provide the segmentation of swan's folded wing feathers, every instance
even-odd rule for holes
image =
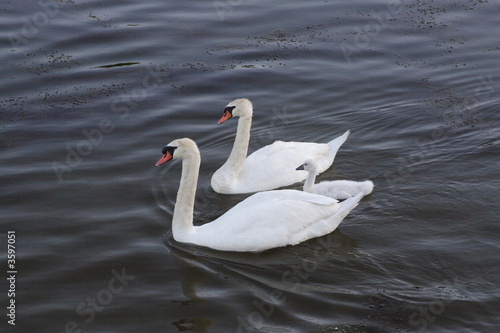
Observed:
[[[344,217],[357,203],[362,196],[361,193],[356,199],[352,198],[339,204],[335,199],[296,190],[281,190],[275,191],[259,192],[241,202],[213,222],[197,227],[197,234],[199,238],[195,244],[207,246],[220,250],[255,251],[261,251],[271,248],[297,244],[309,239],[329,233],[335,229]],[[346,206],[345,203],[351,200]]]
[[[280,190],[276,191],[268,191],[256,193],[238,204],[210,224],[216,224],[220,226],[220,230],[226,230],[232,234],[244,234],[253,229],[257,230],[268,231],[274,229],[276,233],[281,227],[285,230],[290,230],[290,223],[299,228],[303,228],[308,224],[318,220],[325,216],[333,214],[338,208],[337,200],[323,196],[295,190]],[[295,232],[295,228],[291,228]]]
[[[285,200],[295,200],[306,201],[311,203],[315,203],[321,205],[330,205],[338,202],[337,200],[332,198],[296,190],[275,190],[271,191],[266,191],[255,194],[260,200],[267,200],[271,199],[276,201]]]
[[[273,189],[293,184],[301,181],[305,178],[306,172],[295,170],[300,165],[307,159],[321,160],[325,158],[330,147],[326,144],[322,144],[302,142],[290,142],[276,141],[274,144],[262,148],[248,156],[244,162],[243,167],[238,176],[238,180],[235,186],[236,192],[247,192]],[[325,161],[325,170],[331,163],[331,161]]]
[[[319,173],[325,171],[331,164],[336,152],[332,154],[331,147],[325,143],[301,142],[292,142],[276,141],[272,144],[264,147],[249,155],[244,162],[236,183],[233,189],[234,193],[241,193],[266,190],[278,188],[300,182],[305,178],[306,172],[297,171],[296,167],[300,165],[307,159],[312,159],[318,162]]]
[[[260,149],[249,155],[245,161],[245,164],[253,165],[251,164],[265,161],[266,163],[275,162],[283,158],[292,158],[294,165],[297,163],[303,163],[304,159],[303,154],[312,155],[318,158],[327,154],[329,147],[327,144],[323,144],[304,142],[293,142],[275,141],[275,142]],[[266,161],[271,158],[268,162]]]

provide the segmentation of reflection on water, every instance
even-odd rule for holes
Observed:
[[[190,308],[196,308],[205,303],[205,300],[197,294],[197,285],[201,284],[206,280],[200,270],[186,265],[182,271],[180,279],[182,291],[182,294],[190,300],[176,301],[171,302],[178,303],[182,306],[190,306]],[[179,319],[179,320],[171,323],[180,331],[206,332],[213,322],[212,319],[204,317],[191,317],[194,313],[191,311],[186,311],[186,316],[190,316],[187,318]]]
[[[126,66],[130,66],[140,64],[139,62],[128,62],[124,63],[121,63],[105,65],[97,66],[93,68],[104,68],[102,69],[108,68],[121,67]]]
[[[254,253],[240,253],[222,252],[175,242],[169,232],[164,239],[164,250],[182,261],[187,265],[183,265],[181,281],[182,294],[190,301],[177,301],[184,305],[198,306],[206,301],[197,292],[197,286],[201,286],[210,277],[217,276],[226,283],[238,286],[251,293],[256,310],[251,311],[243,321],[248,325],[259,324],[252,322],[248,323],[248,317],[252,321],[263,316],[270,317],[276,309],[287,303],[287,297],[290,293],[306,296],[311,293],[354,293],[354,291],[343,290],[327,285],[311,285],[308,280],[325,262],[346,261],[351,257],[355,257],[355,241],[337,231],[326,236],[308,241],[300,245],[270,250],[258,254]],[[205,318],[181,319],[173,324],[188,323],[193,324],[192,329],[203,333],[202,328],[207,328],[213,321]]]

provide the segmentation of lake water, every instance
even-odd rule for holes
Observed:
[[[302,1],[102,1],[2,1],[0,104],[0,200],[1,266],[9,280],[3,279],[1,332],[413,332],[497,332],[500,315],[499,206],[500,170],[500,29],[499,2],[486,0]],[[223,253],[177,243],[172,239],[171,221],[182,163],[174,161],[160,168],[154,167],[164,145],[176,138],[189,137],[197,142],[203,156],[195,212],[196,225],[212,221],[248,195],[218,195],[210,189],[210,175],[225,161],[231,149],[237,121],[216,125],[227,102],[245,96],[255,103],[250,152],[276,140],[326,142],[350,129],[352,133],[340,150],[333,166],[318,179],[372,179],[376,187],[332,234],[292,247],[280,248],[257,254]],[[15,263],[7,267],[9,241],[15,248]],[[16,309],[6,309],[14,299]]]

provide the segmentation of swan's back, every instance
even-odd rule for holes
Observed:
[[[216,220],[212,222],[196,228],[192,239],[196,244],[226,251],[262,251],[267,249],[289,245],[295,245],[308,239],[330,233],[336,228],[345,215],[341,218],[335,213],[346,210],[335,199],[296,190],[280,190],[256,193],[238,204]],[[361,195],[348,211],[355,207],[362,196]]]
[[[322,162],[322,167],[321,172],[325,170],[332,164],[324,161],[329,152],[330,148],[328,144],[323,144],[304,142],[289,142],[277,141],[272,144],[264,147],[251,154],[246,158],[241,171],[235,184],[235,192],[240,193],[268,190],[290,185],[302,181],[307,176],[307,172],[294,170],[307,158],[314,158]]]

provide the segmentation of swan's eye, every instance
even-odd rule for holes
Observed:
[[[227,112],[231,114],[232,116],[232,113],[235,108],[235,106],[228,106],[224,109],[224,113]]]
[[[175,149],[177,149],[177,147],[171,146],[165,146],[162,150],[162,154],[167,154],[167,152],[171,155],[173,156]]]

